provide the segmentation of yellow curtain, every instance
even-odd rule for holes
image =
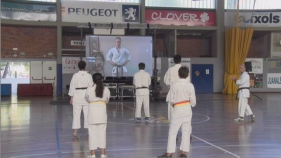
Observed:
[[[225,33],[225,67],[224,82],[224,86],[223,93],[230,94],[236,94],[238,89],[238,88],[235,84],[230,78],[230,76],[234,76],[239,77],[239,65],[244,63],[248,53],[252,38],[253,32],[253,28],[249,28],[245,30],[243,30],[237,27],[227,29]]]

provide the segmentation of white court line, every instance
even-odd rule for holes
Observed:
[[[236,157],[236,158],[240,158],[241,157],[231,152],[219,147],[215,145],[200,138],[196,136],[193,135],[191,136],[203,142],[212,146],[225,152],[226,153],[227,153]]]
[[[210,119],[210,117],[206,115],[199,114],[195,114],[195,115],[200,115],[206,117],[207,119],[202,121],[191,123],[193,126],[193,124],[197,124],[209,121]],[[194,114],[193,114],[193,115],[194,115]]]
[[[106,149],[107,152],[125,151],[129,151],[146,150],[164,150],[167,148],[165,147],[161,148],[127,148],[121,149],[123,148],[117,149]],[[55,155],[58,153],[56,152],[50,152],[48,153],[32,154],[27,155],[13,156],[10,158],[20,158],[29,157],[40,156]],[[64,151],[66,152],[61,152],[61,154],[69,154],[84,153],[83,151]],[[192,148],[200,148],[211,147],[209,146],[197,146],[195,147]],[[176,149],[180,149],[180,147],[176,147]],[[87,154],[86,156],[88,156]]]
[[[126,107],[131,109],[134,110],[136,109],[134,108],[133,108],[121,102],[122,105],[126,106]]]
[[[15,156],[10,157],[13,158],[21,158],[24,157],[22,158],[27,157],[42,156],[52,155],[56,155],[59,153],[57,152],[50,152],[48,153],[34,154],[27,155]],[[61,152],[61,154],[70,154],[83,153],[83,151],[72,151],[68,152]],[[88,157],[88,155],[85,156]]]

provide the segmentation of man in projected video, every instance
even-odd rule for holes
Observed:
[[[125,76],[126,72],[127,72],[127,68],[125,67],[127,64],[131,59],[131,55],[129,51],[125,48],[121,47],[121,39],[120,37],[116,37],[115,40],[115,45],[117,46],[109,50],[106,56],[106,60],[113,66],[112,72],[112,76],[115,77],[120,77]]]

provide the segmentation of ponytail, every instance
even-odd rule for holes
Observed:
[[[93,80],[96,86],[95,92],[96,96],[97,97],[102,98],[103,96],[104,85],[103,84],[103,78],[101,74],[99,73],[95,73],[93,76]]]
[[[99,80],[98,82],[97,80],[95,92],[96,93],[96,97],[102,98],[103,97],[103,93],[104,87],[102,80]]]

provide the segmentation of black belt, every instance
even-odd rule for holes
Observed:
[[[74,88],[77,90],[84,90],[88,88],[89,87],[82,87],[78,88]]]
[[[238,92],[243,89],[249,89],[249,87],[242,87],[237,90],[236,101],[238,98]]]
[[[147,89],[149,87],[138,87],[135,89]]]

